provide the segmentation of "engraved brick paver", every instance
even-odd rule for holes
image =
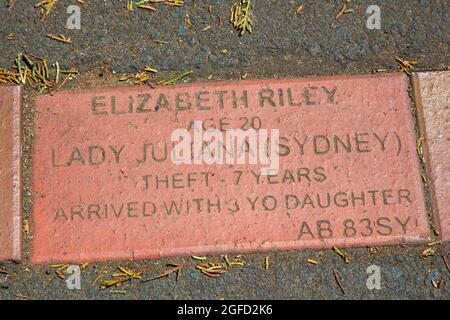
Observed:
[[[357,246],[423,242],[430,238],[416,151],[416,144],[407,92],[408,82],[404,74],[395,74],[307,79],[261,80],[197,83],[151,88],[146,87],[112,88],[57,93],[53,96],[39,96],[36,101],[35,140],[33,159],[34,225],[32,263],[72,262],[117,259],[136,259],[183,255],[230,252],[246,252],[339,246]],[[207,129],[213,127],[223,129],[249,128],[280,129],[280,168],[276,174],[262,176],[258,164],[191,164],[175,165],[171,159],[173,129],[186,128],[193,132],[191,123],[200,119]]]
[[[450,198],[450,87],[450,72],[427,72],[414,74],[414,85],[416,101],[419,115],[419,122],[422,135],[424,139],[424,159],[426,166],[429,185],[430,187],[433,211],[436,216],[441,235],[444,240],[450,240],[450,212],[448,203]]]
[[[6,261],[10,260],[21,261],[22,228],[21,217],[21,111],[21,88],[18,86],[0,86],[0,261]]]

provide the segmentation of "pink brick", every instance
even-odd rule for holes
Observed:
[[[307,248],[325,248],[333,246],[358,246],[424,242],[429,239],[429,228],[426,216],[407,89],[408,83],[404,74],[396,74],[301,79],[232,81],[182,84],[151,89],[147,87],[111,88],[57,93],[53,96],[39,96],[36,103],[35,142],[33,159],[34,221],[33,263],[75,262],[120,259],[146,259],[182,255],[233,252],[238,253]],[[277,176],[255,178],[262,166],[253,164],[216,165],[175,165],[170,159],[171,135],[174,129],[188,127],[192,120],[202,120],[207,127],[214,125],[223,129],[245,127],[252,123],[256,127],[281,130],[280,167]],[[165,157],[165,145],[169,154]]]
[[[427,72],[414,74],[414,88],[421,132],[424,139],[424,155],[434,214],[441,236],[445,240],[450,240],[450,211],[448,205],[450,198],[450,115],[449,107],[450,105],[450,71],[442,72]]]
[[[6,261],[10,260],[21,261],[22,230],[21,213],[21,206],[22,202],[21,195],[22,191],[21,176],[21,88],[18,86],[0,86],[0,261]]]

